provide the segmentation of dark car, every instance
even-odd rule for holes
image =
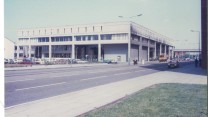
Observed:
[[[179,67],[179,63],[178,60],[172,60],[168,62],[168,68],[175,68]]]
[[[33,62],[32,60],[28,59],[23,59],[23,61],[18,63],[21,64],[41,64],[38,62]]]

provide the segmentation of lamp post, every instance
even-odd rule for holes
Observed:
[[[142,14],[137,15],[128,17],[122,16],[117,16],[120,18],[132,18],[142,16]]]
[[[194,30],[189,30],[192,32],[197,32],[199,37],[199,57],[200,55],[200,31]]]
[[[128,65],[130,65],[130,60],[131,62],[130,57],[131,53],[130,55],[131,51],[131,39],[129,35],[128,48],[128,54],[129,52],[128,57]],[[136,17],[142,16],[142,14],[138,14],[138,15],[126,17],[124,16],[117,16],[120,18],[128,18],[128,19]]]

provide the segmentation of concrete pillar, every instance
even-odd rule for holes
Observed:
[[[142,37],[140,37],[140,41],[139,50],[139,61],[143,60],[142,59]]]
[[[174,58],[174,47],[172,45],[172,50],[171,55],[172,53],[172,58]]]
[[[131,33],[129,33],[128,46],[128,63],[130,66],[131,56]]]
[[[164,54],[166,55],[167,54],[166,49],[166,45],[164,45]]]
[[[72,44],[72,48],[71,57],[73,59],[75,59],[75,46],[76,45]]]
[[[98,62],[102,61],[101,60],[101,44],[99,42],[98,47]]]
[[[162,44],[160,42],[160,46],[159,57],[162,53]]]
[[[148,38],[148,44],[147,57],[147,61],[149,61],[150,53],[150,40]]]
[[[156,57],[156,53],[157,49],[156,46],[156,42],[155,40],[155,44],[154,55],[154,60]]]
[[[168,54],[169,60],[171,57],[170,50],[170,46],[168,46]]]
[[[43,52],[41,58],[43,59],[45,57],[44,54]]]
[[[31,45],[29,45],[29,53],[28,51],[29,55],[29,58],[31,58]]]

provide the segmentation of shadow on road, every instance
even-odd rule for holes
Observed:
[[[206,70],[201,68],[202,67],[195,67],[194,62],[180,62],[180,64],[179,68],[168,68],[168,64],[167,66],[168,63],[159,63],[151,64],[143,66],[139,66],[141,67],[149,69],[152,69],[160,71],[164,71],[168,70],[166,71],[176,72],[189,74],[200,75],[207,76],[207,72]]]

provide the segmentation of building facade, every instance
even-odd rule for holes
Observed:
[[[4,38],[4,58],[7,59],[14,59],[14,54],[15,46],[15,42],[12,41],[7,38]]]
[[[157,57],[162,54],[169,55],[170,58],[172,55],[171,53],[173,45],[173,40],[169,38],[144,27],[133,22],[111,22],[107,23],[82,25],[65,26],[61,27],[44,28],[24,29],[18,30],[18,40],[16,54],[17,52],[16,58],[30,57],[39,58],[45,58],[50,60],[54,58],[62,58],[83,59],[92,61],[113,60],[120,62],[125,62],[135,60],[146,60],[148,61]]]

